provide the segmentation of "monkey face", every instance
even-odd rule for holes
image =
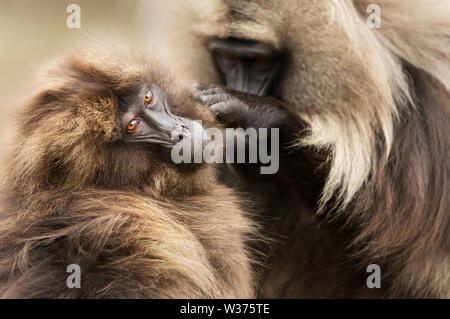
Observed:
[[[155,83],[148,82],[133,85],[118,93],[118,104],[120,129],[122,133],[120,140],[127,147],[132,147],[148,154],[149,161],[153,166],[157,161],[162,162],[169,166],[174,164],[176,170],[193,172],[203,166],[204,162],[195,159],[203,154],[203,150],[211,141],[203,125],[207,126],[209,119],[200,110],[206,110],[189,94],[189,90],[185,90],[183,96],[178,96],[163,89]]]
[[[184,116],[179,116],[175,114],[177,107],[171,98],[157,85],[153,83],[145,83],[138,86],[131,94],[127,94],[119,98],[120,122],[124,133],[123,140],[127,142],[133,142],[159,145],[169,149],[179,142],[183,139],[190,139],[194,133],[194,120]]]

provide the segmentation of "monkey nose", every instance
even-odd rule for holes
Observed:
[[[188,136],[190,136],[190,132],[189,128],[185,125],[183,124],[179,124],[181,125],[177,125],[177,127],[172,131],[171,138],[173,141],[178,142],[182,140],[184,138]]]
[[[172,131],[171,136],[172,141],[176,143],[180,142],[187,143],[203,145],[204,133],[204,129],[202,125],[196,121],[188,120],[181,123]]]

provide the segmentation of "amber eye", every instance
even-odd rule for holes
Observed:
[[[127,132],[130,133],[134,133],[138,127],[140,123],[140,120],[136,119],[132,119],[134,120],[131,120],[127,126]]]
[[[230,61],[234,59],[231,55],[225,53],[221,55],[223,56],[222,57],[226,60]]]
[[[261,57],[257,57],[253,59],[254,63],[258,65],[264,66],[268,66],[269,65],[271,61],[269,59]]]
[[[222,53],[222,58],[225,63],[226,64],[231,65],[235,64],[237,60],[236,60],[233,56],[226,53]]]
[[[268,58],[262,57],[257,57],[259,56],[251,58],[252,63],[257,67],[260,69],[264,70],[269,69],[272,65],[272,60]]]
[[[148,104],[152,101],[153,95],[152,91],[150,90],[148,91],[147,91],[144,97],[144,101],[147,105]]]

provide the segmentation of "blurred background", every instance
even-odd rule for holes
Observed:
[[[65,51],[78,41],[92,36],[110,39],[118,38],[133,45],[139,45],[144,41],[142,37],[145,32],[145,16],[147,7],[144,7],[142,1],[136,0],[75,0],[70,1],[56,0],[0,0],[0,127],[5,127],[12,115],[16,106],[25,96],[29,95],[33,87],[37,72],[42,66],[60,53]],[[66,12],[67,6],[73,3],[78,4],[81,9],[81,29],[68,29],[66,22],[70,14]],[[7,130],[0,130],[0,149],[3,149],[5,141],[9,138]]]

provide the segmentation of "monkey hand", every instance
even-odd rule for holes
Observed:
[[[245,129],[250,127],[255,128],[279,128],[282,135],[292,136],[300,129],[304,128],[304,124],[300,122],[296,115],[288,111],[283,102],[272,98],[257,96],[215,85],[195,84],[195,96],[213,112],[217,120],[224,124],[226,127],[235,128],[240,127]]]
[[[249,107],[246,103],[238,98],[228,89],[218,86],[208,86],[201,84],[196,84],[195,87],[196,91],[195,93],[196,97],[212,111],[217,120],[229,127],[240,127],[245,126],[245,115],[250,112]]]
[[[292,145],[302,134],[307,126],[297,115],[286,108],[285,103],[277,99],[253,95],[219,86],[209,86],[200,84],[196,86],[196,97],[204,104],[209,107],[219,121],[228,128],[253,128],[258,129],[262,128],[273,129],[278,129],[279,135],[279,151],[280,171],[277,177],[290,181],[289,185],[297,185],[299,180],[302,185],[306,185],[315,189],[319,188],[308,181],[312,181],[311,172],[318,174],[316,169],[318,160],[318,154],[311,149],[293,148]],[[249,165],[238,165],[245,176],[254,179],[255,175]],[[261,164],[258,157],[257,169]],[[268,130],[268,137],[271,136],[271,130]]]

